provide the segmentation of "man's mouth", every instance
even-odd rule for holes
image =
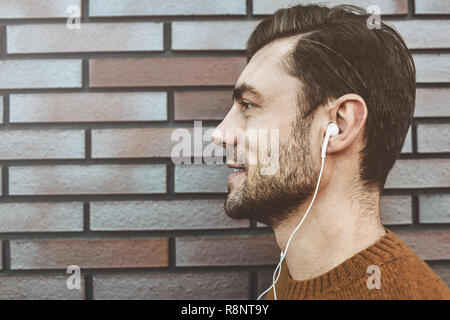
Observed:
[[[233,180],[238,179],[238,177],[245,177],[245,169],[243,166],[233,165],[228,164],[227,166],[234,169],[233,173],[230,174],[227,181],[229,183]]]

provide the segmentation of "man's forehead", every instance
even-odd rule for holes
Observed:
[[[269,87],[273,86],[273,82],[278,82],[282,80],[284,76],[287,77],[289,76],[282,66],[282,62],[285,56],[292,47],[293,41],[293,37],[288,38],[278,39],[268,44],[256,52],[244,69],[236,84],[235,88],[248,85],[261,91],[265,90],[264,87]]]
[[[255,59],[251,60],[244,69],[235,85],[235,90],[241,92],[245,92],[252,95],[257,96],[261,94],[270,90],[274,83],[280,81],[282,75],[281,73],[282,71],[280,66],[276,65],[276,62],[271,58],[259,60]]]
[[[243,96],[253,97],[262,100],[268,100],[267,98],[274,95],[281,94],[286,90],[290,90],[294,87],[298,88],[297,83],[298,80],[287,73],[281,66],[281,62],[271,58],[261,60],[259,61],[251,61],[244,70],[236,83],[233,93],[233,97],[236,98]]]

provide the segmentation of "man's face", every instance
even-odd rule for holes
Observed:
[[[231,109],[225,118],[216,129],[217,133],[213,137],[214,142],[227,147],[227,164],[244,167],[245,171],[232,174],[228,179],[228,192],[225,203],[225,210],[228,216],[235,219],[249,218],[274,227],[291,213],[293,209],[304,202],[313,193],[318,175],[311,154],[310,132],[312,121],[308,119],[299,120],[300,108],[306,108],[298,105],[297,93],[301,90],[301,82],[296,78],[286,73],[280,65],[280,61],[292,44],[292,39],[286,38],[271,43],[258,51],[244,69],[237,82],[235,88],[250,86],[259,92],[261,96],[248,91],[239,90],[242,95],[236,95]],[[260,134],[266,130],[267,145],[264,150],[267,157],[273,156],[273,144],[278,144],[277,170],[272,174],[262,174],[263,160],[260,156],[263,141],[258,138],[257,143],[252,143],[247,132],[256,132]],[[271,138],[271,130],[278,130],[278,139]],[[230,157],[229,149],[234,150],[234,156]],[[256,163],[248,159],[257,159]],[[219,131],[220,137],[216,137]]]

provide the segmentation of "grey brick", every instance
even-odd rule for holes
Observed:
[[[225,215],[223,206],[224,200],[173,200],[169,201],[111,201],[101,202],[99,201],[91,202],[90,209],[90,214],[91,220],[90,225],[92,230],[162,230],[205,229],[230,228],[244,228],[249,226],[249,220],[234,220]]]
[[[396,235],[416,252],[420,256],[425,260],[429,261],[442,260],[446,260],[450,259],[450,231],[443,231],[437,230],[435,231],[402,231],[396,232]]]
[[[450,194],[425,194],[419,196],[419,223],[450,223]]]
[[[10,130],[0,132],[0,159],[60,159],[81,158],[85,158],[85,134],[83,130]]]
[[[38,275],[14,276],[0,276],[0,299],[5,300],[53,300],[84,299],[84,277],[81,275],[80,282],[80,289],[75,288],[70,290],[67,287],[66,282],[70,274],[66,276],[42,276]]]
[[[154,121],[167,120],[167,94],[163,92],[92,92],[88,93],[62,93],[12,94],[10,97],[10,122],[59,122],[130,121]]]
[[[81,0],[41,0],[37,1],[23,0],[0,0],[0,18],[3,19],[30,18],[43,18],[66,17],[70,15],[66,12],[68,7],[74,5],[81,8]]]
[[[415,0],[414,3],[415,10],[415,14],[423,15],[432,14],[450,14],[450,3],[446,0]]]
[[[172,49],[177,50],[244,50],[248,38],[253,30],[260,21],[203,21],[190,22],[181,21],[172,23]]]
[[[10,190],[10,194],[15,195],[37,195],[52,194],[56,195],[67,194],[109,194],[132,193],[166,193],[166,169],[165,165],[56,165],[54,166],[35,166],[13,167],[9,167]]]
[[[390,195],[388,196],[380,196],[380,212],[381,220],[382,224],[388,225],[407,224],[412,224],[412,200],[411,196],[407,195]]]
[[[176,239],[176,262],[177,266],[221,266],[244,265],[272,265],[276,263],[279,258],[279,249],[273,236],[268,236],[212,237],[180,237]]]
[[[246,4],[245,0],[229,0],[225,1],[219,0],[210,0],[206,1],[202,0],[176,1],[178,0],[154,0],[150,1],[142,0],[90,0],[89,7],[89,16],[140,16],[155,15],[153,16],[182,15],[242,15],[246,14]]]
[[[123,275],[104,275],[94,276],[94,299],[146,300],[175,299],[213,300],[220,299],[249,299],[250,285],[250,276],[249,272],[219,272],[183,273],[166,273]]]
[[[31,202],[27,203],[0,203],[0,232],[51,232],[74,231],[83,231],[83,203],[79,202]]]
[[[3,123],[4,112],[4,108],[3,103],[4,97],[2,96],[0,96],[0,124]]]
[[[385,188],[425,188],[450,187],[450,159],[426,159],[420,160],[416,159],[406,160],[397,160],[389,174],[386,181]]]
[[[393,25],[399,32],[405,41],[409,49],[443,48],[450,48],[450,38],[444,30],[448,30],[450,27],[450,20],[419,20],[413,19],[415,20],[388,21],[388,24]]]
[[[10,89],[15,88],[74,88],[81,87],[81,60],[65,59],[34,59],[32,60],[4,60],[0,61],[0,72],[2,76],[0,79],[0,88]]]
[[[233,169],[229,168],[225,165],[194,165],[177,165],[175,168],[175,192],[180,193],[191,193],[195,192],[202,193],[225,193],[228,191],[227,182],[227,178],[233,171]]]
[[[67,28],[66,24],[51,24],[13,25],[7,26],[7,53],[41,53],[64,52],[91,52],[112,51],[116,52],[125,51],[163,51],[163,23],[143,22],[131,23],[83,23],[80,29],[72,30]]]
[[[417,127],[417,146],[418,152],[426,153],[441,152],[450,152],[450,124],[419,124]]]
[[[443,83],[450,82],[450,55],[446,54],[414,54],[413,57],[415,62],[416,70],[416,79],[417,83]]]
[[[273,14],[277,9],[299,4],[314,4],[325,5],[330,7],[341,4],[350,4],[359,6],[365,8],[369,7],[371,5],[378,5],[380,8],[381,14],[406,14],[408,11],[408,7],[407,0],[330,0],[326,1],[322,0],[253,0],[253,14]]]
[[[403,153],[411,153],[413,151],[412,148],[412,140],[411,127],[410,127],[407,133],[403,147],[401,151]]]
[[[450,266],[446,265],[442,265],[438,264],[439,265],[433,264],[430,266],[437,275],[445,282],[448,287],[450,287]]]
[[[415,117],[450,117],[450,109],[448,105],[448,101],[450,101],[450,88],[418,88],[416,91],[416,98]]]

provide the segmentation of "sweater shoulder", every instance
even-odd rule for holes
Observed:
[[[380,266],[381,288],[385,299],[431,299],[433,300],[450,299],[450,290],[444,282],[418,254],[408,247],[405,251],[405,255],[396,258],[387,262]]]

